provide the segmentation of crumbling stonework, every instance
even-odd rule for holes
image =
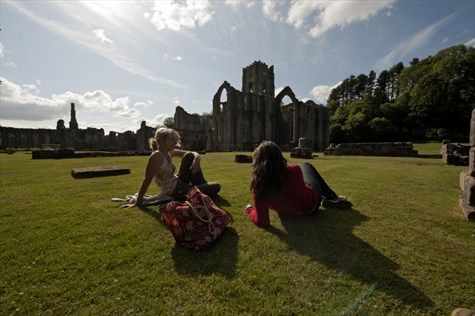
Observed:
[[[470,146],[469,155],[469,167],[468,171],[461,172],[460,177],[460,186],[462,192],[459,197],[459,204],[465,216],[469,220],[475,220],[475,108],[472,112],[470,130]]]
[[[186,150],[205,151],[207,148],[207,142],[211,135],[211,115],[190,114],[178,105],[175,110],[174,121],[175,128],[180,134],[182,148]]]
[[[150,151],[148,144],[148,139],[154,135],[155,128],[147,126],[145,121],[142,121],[140,129],[135,133],[131,131],[120,133],[111,131],[108,135],[104,135],[104,130],[90,127],[80,130],[76,118],[76,113],[74,103],[71,103],[71,116],[69,124],[69,129],[65,127],[64,120],[58,119],[56,129],[29,129],[5,127],[0,127],[0,148],[44,148],[63,149],[86,150],[121,151]],[[50,153],[43,154],[49,156],[54,155]]]
[[[291,150],[290,157],[295,158],[311,159],[312,157],[312,151],[311,149],[307,147],[305,138],[300,138],[299,140],[298,147],[296,147]]]
[[[450,165],[462,165],[469,166],[469,154],[470,146],[458,143],[444,142],[441,149],[441,153],[443,162]]]
[[[336,145],[332,144],[324,151],[324,155],[333,155],[335,156],[346,155],[380,156],[412,157],[418,157],[418,151],[413,148],[413,144],[410,142],[381,142],[379,143],[341,143]]]
[[[202,151],[252,151],[262,140],[272,140],[286,150],[296,147],[299,138],[304,137],[310,150],[322,150],[328,146],[329,138],[329,109],[312,101],[303,102],[297,99],[291,88],[287,86],[275,97],[274,66],[269,67],[264,63],[257,61],[243,69],[242,91],[238,91],[226,81],[221,85],[213,98],[212,114],[207,115],[189,114],[181,107],[176,108],[174,119],[175,128],[181,133],[183,149]],[[132,151],[140,152],[149,151],[148,139],[153,136],[155,128],[148,127],[144,120],[137,132],[128,131],[121,133],[111,131],[108,135],[104,135],[104,130],[95,128],[80,129],[76,117],[75,105],[71,102],[69,128],[66,128],[63,120],[59,120],[56,130],[42,129],[23,129],[0,127],[0,148],[39,148],[44,147],[79,150]],[[291,104],[282,104],[282,100],[287,96],[291,99]],[[226,100],[220,100],[225,96]]]
[[[270,140],[276,142],[285,150],[296,147],[300,137],[305,137],[309,147],[313,150],[319,150],[327,147],[329,138],[329,112],[328,108],[316,104],[312,101],[303,102],[298,100],[288,85],[275,97],[274,70],[273,66],[269,67],[264,63],[257,61],[250,66],[243,68],[242,91],[237,90],[226,81],[219,87],[213,98],[213,103],[211,139],[208,143],[208,150],[217,151],[252,151],[262,140]],[[293,102],[288,105],[282,106],[282,100],[287,95]]]

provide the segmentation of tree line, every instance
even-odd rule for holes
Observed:
[[[378,77],[372,69],[368,74],[351,75],[331,91],[327,103],[331,113],[330,128],[330,142],[337,142],[404,141],[449,139],[453,141],[468,141],[471,111],[475,106],[475,48],[458,45],[440,51],[434,56],[430,56],[422,60],[414,58],[406,68],[401,61],[388,70],[383,70]]]

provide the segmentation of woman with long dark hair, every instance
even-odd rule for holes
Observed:
[[[248,205],[245,211],[252,222],[260,227],[264,227],[270,225],[269,214],[269,207],[281,214],[310,214],[316,210],[322,203],[324,207],[343,209],[349,209],[353,206],[346,198],[339,196],[331,189],[312,164],[306,163],[299,165],[288,165],[287,160],[283,157],[281,149],[275,143],[268,141],[263,141],[255,150],[253,155],[251,189],[253,200],[253,205]]]

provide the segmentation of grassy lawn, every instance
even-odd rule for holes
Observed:
[[[418,150],[418,153],[421,154],[440,154],[440,151],[442,147],[442,143],[440,142],[430,142],[426,143],[413,143],[414,149]]]
[[[468,167],[445,166],[439,159],[369,157],[329,157],[321,155],[311,161],[334,188],[354,202],[354,209],[347,211],[324,209],[309,217],[281,218],[271,212],[272,228],[265,230],[255,227],[243,213],[244,206],[250,201],[249,190],[250,164],[234,164],[234,153],[207,153],[202,161],[207,179],[221,181],[223,188],[218,204],[234,215],[235,221],[212,249],[206,252],[194,252],[176,246],[171,234],[161,222],[156,207],[123,210],[109,199],[136,192],[140,185],[147,157],[90,158],[55,160],[31,160],[31,154],[19,152],[12,155],[0,154],[1,203],[0,218],[0,310],[2,314],[62,314],[69,313],[92,314],[158,313],[174,314],[332,314],[448,314],[457,307],[475,307],[475,225],[465,220],[458,206],[459,173]],[[131,168],[131,175],[76,180],[69,175],[72,168],[116,165]],[[149,194],[156,194],[156,187],[151,187]]]

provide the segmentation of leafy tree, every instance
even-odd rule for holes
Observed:
[[[164,119],[163,125],[166,127],[171,128],[175,128],[174,119],[173,117],[168,117]]]
[[[467,140],[471,112],[475,105],[475,48],[459,45],[442,50],[435,55],[421,60],[414,58],[406,69],[402,63],[397,63],[388,70],[383,70],[377,77],[374,71],[356,76],[352,75],[331,91],[327,104],[331,114],[330,137],[332,142],[339,141],[413,140],[450,138],[454,140]]]

